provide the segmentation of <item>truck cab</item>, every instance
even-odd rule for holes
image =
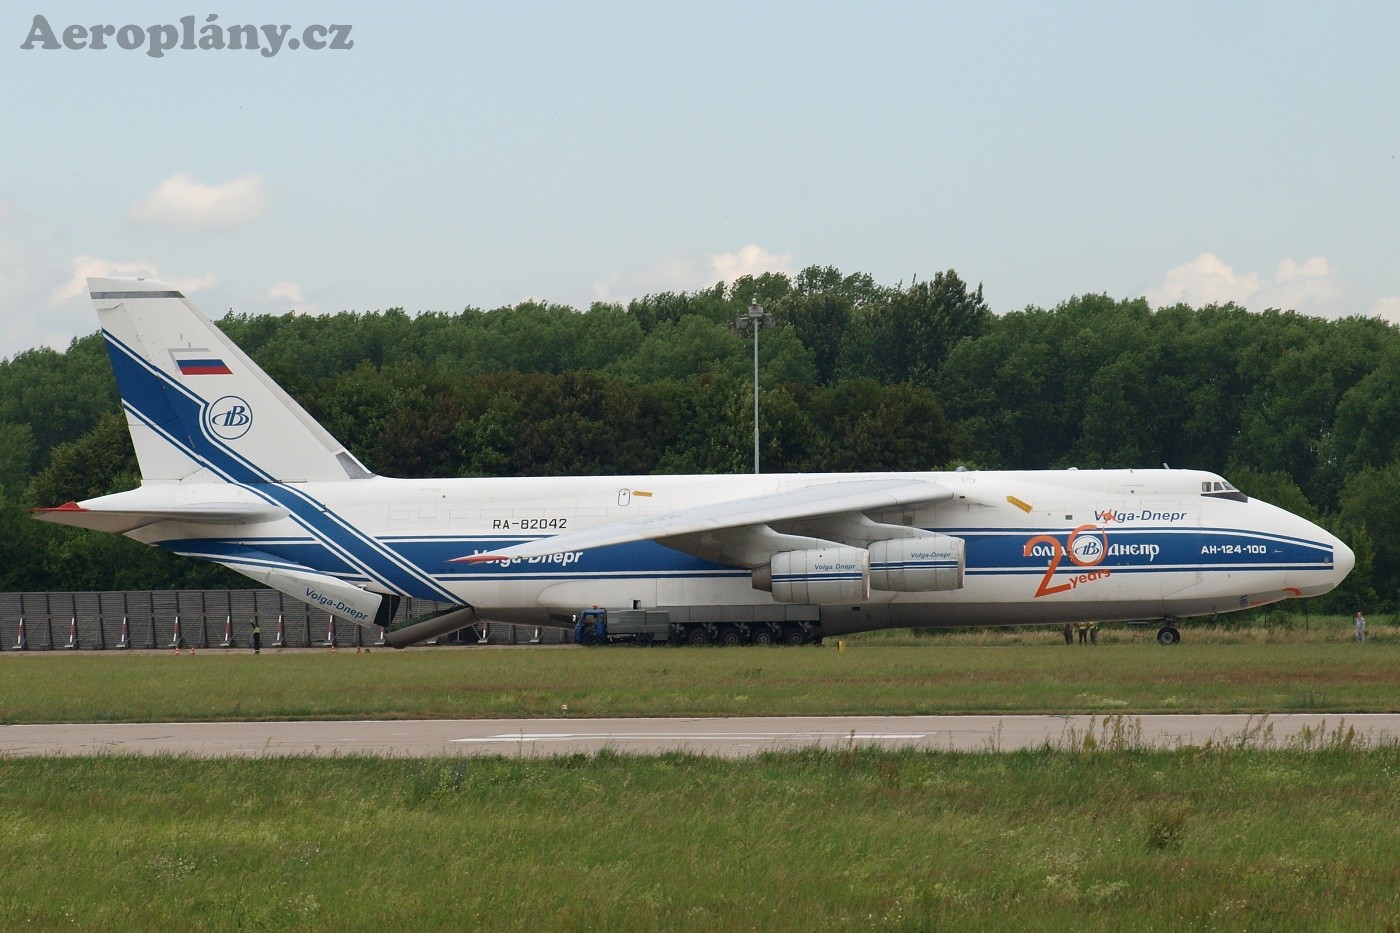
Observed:
[[[596,607],[582,610],[575,616],[574,635],[575,644],[592,646],[602,644],[608,641],[607,615],[606,610]]]

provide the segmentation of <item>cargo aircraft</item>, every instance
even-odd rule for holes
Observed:
[[[213,561],[349,622],[368,627],[389,625],[402,596],[435,600],[449,607],[442,616],[392,630],[387,643],[400,645],[479,621],[567,626],[582,607],[664,611],[672,640],[698,644],[793,643],[884,627],[1055,624],[1094,621],[1151,621],[1166,645],[1178,641],[1177,618],[1220,613],[1328,592],[1352,570],[1354,554],[1341,540],[1299,516],[1244,495],[1215,473],[1183,469],[422,479],[381,478],[367,469],[174,288],[145,279],[88,279],[143,478],[137,489],[36,511],[42,520],[125,535],[178,554]]]

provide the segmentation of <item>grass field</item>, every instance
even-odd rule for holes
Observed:
[[[1400,912],[1400,748],[1353,749],[1335,741],[1309,751],[1247,750],[993,753],[807,752],[733,761],[697,757],[423,760],[219,760],[102,758],[0,760],[0,927],[19,928],[146,929],[783,929],[1397,929]]]
[[[1340,732],[1285,751],[1240,747],[1156,751],[1104,744],[998,755],[853,749],[726,760],[689,755],[391,760],[373,759],[0,758],[0,929],[747,929],[1400,929],[1400,745],[1358,749]],[[1400,710],[1400,637],[1378,626],[1372,644],[1354,646],[1338,626],[1187,630],[1188,643],[1167,649],[1140,632],[1106,629],[1098,646],[1066,647],[1045,631],[971,632],[925,638],[895,631],[804,649],[427,649],[410,651],[157,654],[107,652],[0,654],[0,712],[5,722],[522,716],[558,714],[561,703],[577,716],[966,712],[1365,711]]]
[[[1336,633],[1288,639],[1263,629],[1222,635],[1194,629],[1182,645],[1166,649],[1140,633],[1105,631],[1098,646],[1064,646],[1056,632],[982,633],[920,638],[904,633],[857,638],[842,652],[831,639],[824,647],[791,649],[485,648],[354,651],[200,652],[195,656],[162,653],[40,652],[0,654],[0,720],[6,723],[247,719],[511,717],[556,716],[564,704],[572,717],[963,713],[1274,712],[1299,711],[1385,712],[1400,710],[1400,638],[1383,636],[1361,646],[1339,640]]]

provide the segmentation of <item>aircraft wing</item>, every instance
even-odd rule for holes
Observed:
[[[717,503],[612,523],[511,546],[492,552],[455,558],[452,562],[477,563],[544,556],[639,541],[709,533],[735,532],[777,522],[788,522],[932,505],[950,499],[954,492],[935,482],[894,478],[836,481],[769,495]]]

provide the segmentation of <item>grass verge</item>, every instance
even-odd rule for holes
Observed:
[[[830,642],[822,648],[774,649],[571,648],[378,650],[373,652],[200,652],[196,657],[150,653],[86,652],[0,655],[0,718],[6,723],[339,718],[475,718],[555,716],[566,703],[571,717],[991,713],[1289,712],[1294,711],[1386,712],[1400,710],[1400,643],[1184,644],[1169,649],[1148,641],[1068,647],[1043,638],[1034,644],[963,645],[922,638],[919,645],[855,642],[843,652]]]
[[[1059,751],[967,754],[862,750],[776,754],[739,762],[693,756],[398,760],[13,759],[0,761],[0,923],[4,928],[509,929],[925,929],[1396,928],[1400,916],[1400,748],[1359,749],[1334,740],[1305,750]]]

